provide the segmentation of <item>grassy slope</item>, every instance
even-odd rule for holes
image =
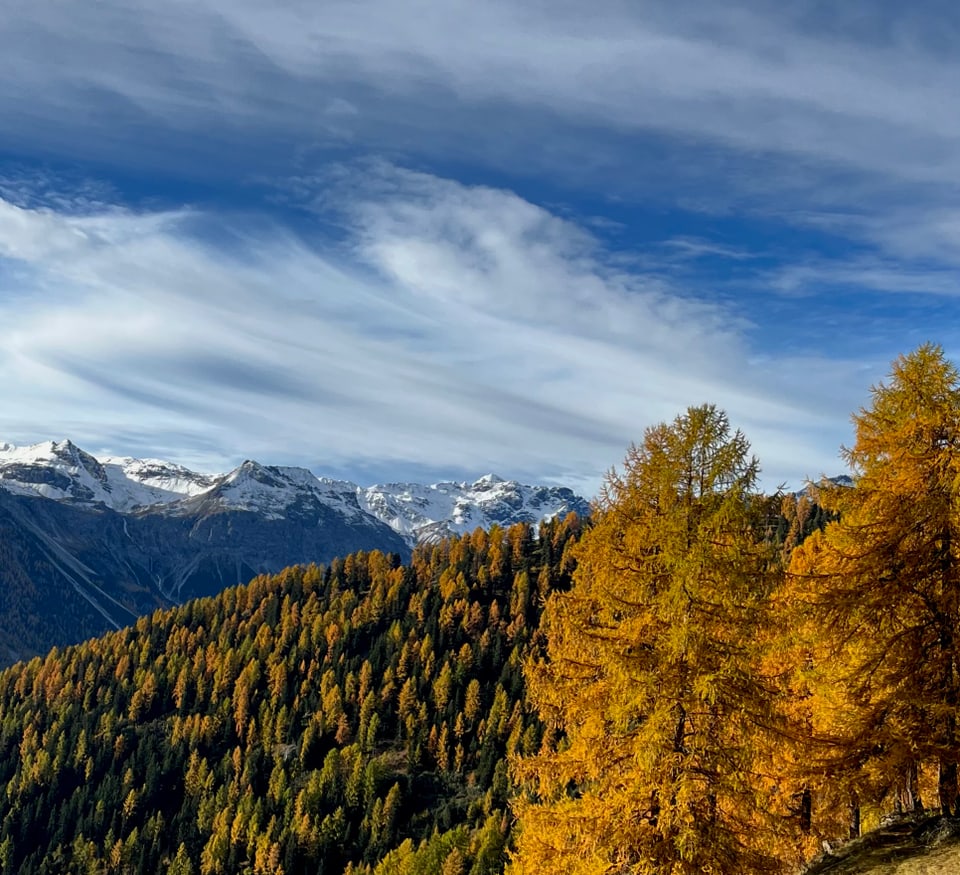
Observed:
[[[878,829],[823,856],[812,863],[805,871],[805,875],[896,875],[957,875],[960,871],[960,821],[929,817],[918,821],[907,819],[887,827]]]

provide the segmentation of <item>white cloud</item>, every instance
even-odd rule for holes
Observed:
[[[117,208],[79,215],[0,202],[0,312],[6,339],[0,365],[9,441],[66,435],[94,449],[172,456],[217,468],[247,456],[341,470],[379,465],[436,472],[493,470],[533,478],[551,477],[595,484],[648,424],[671,417],[688,404],[716,401],[753,439],[772,483],[835,470],[845,415],[861,397],[866,382],[853,366],[806,359],[751,364],[741,315],[687,296],[661,278],[628,271],[583,229],[503,190],[473,187],[379,164],[321,184],[323,201],[342,203],[349,243],[337,252],[319,252],[278,229],[232,227],[240,247],[219,247],[205,232],[225,218],[194,212],[139,213]],[[820,372],[833,381],[825,401],[794,375]]]

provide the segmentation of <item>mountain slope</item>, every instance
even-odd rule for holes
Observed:
[[[91,507],[0,492],[0,557],[0,664],[129,624],[145,613],[195,597],[210,595],[262,573],[274,572],[302,561],[326,561],[358,549],[380,549],[406,557],[410,552],[405,542],[386,525],[366,515],[351,520],[323,504],[301,507],[285,516],[264,516],[252,511],[223,508],[212,498],[173,515],[158,508],[124,515],[103,506]]]
[[[905,817],[867,833],[860,838],[843,844],[822,854],[804,869],[805,875],[898,875],[951,875],[960,871],[960,822],[938,816]]]
[[[400,485],[365,489],[349,482],[316,477],[307,469],[263,465],[249,460],[225,475],[204,475],[158,460],[95,458],[66,440],[23,448],[0,446],[0,665],[122,626],[159,607],[175,605],[298,563],[323,562],[360,550],[378,550],[407,559],[414,543],[497,523],[530,522],[588,508],[570,490],[523,486],[490,476],[474,484]]]

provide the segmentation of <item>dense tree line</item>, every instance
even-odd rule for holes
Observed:
[[[526,525],[480,532],[417,550],[409,567],[379,552],[354,554],[327,567],[298,567],[147,618],[122,631],[15,666],[0,675],[0,871],[7,873],[286,873],[495,872],[501,870],[509,826],[507,755],[533,753],[541,744],[541,724],[524,703],[522,670],[547,592],[568,585],[567,547],[579,535],[580,523],[574,516],[542,525],[539,534]]]

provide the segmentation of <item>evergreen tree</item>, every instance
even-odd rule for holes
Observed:
[[[516,805],[521,825],[511,873],[648,873],[652,875],[780,871],[764,812],[771,790],[755,770],[759,728],[771,709],[770,694],[755,676],[752,646],[764,601],[777,580],[776,550],[766,540],[755,484],[759,468],[742,433],[731,430],[725,413],[705,405],[647,431],[642,445],[630,448],[623,473],[611,472],[595,513],[594,526],[579,543],[572,589],[549,598],[542,623],[548,640],[546,658],[528,666],[529,693],[549,731],[539,754],[514,761],[514,772],[531,794]]]

